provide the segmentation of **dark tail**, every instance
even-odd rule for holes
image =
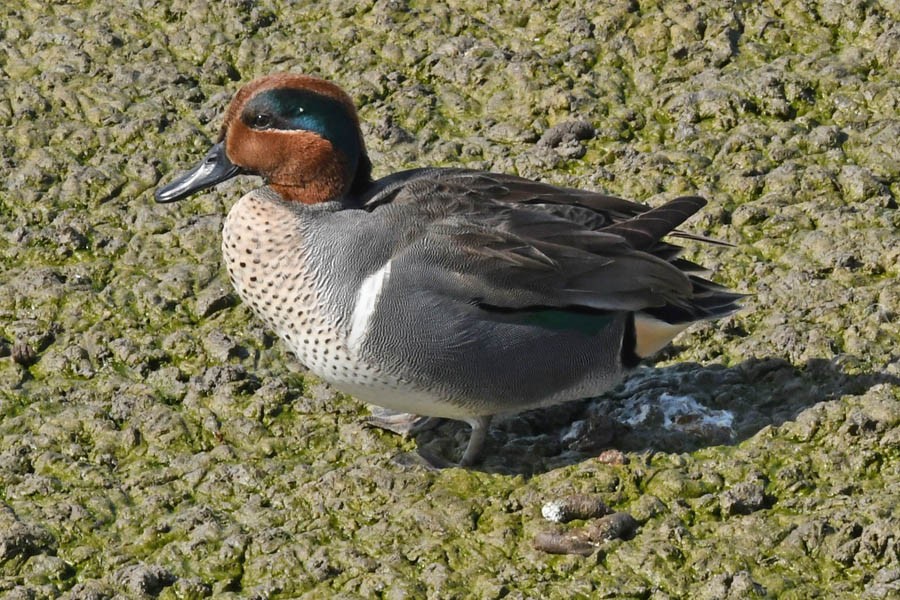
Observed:
[[[661,241],[666,235],[721,245],[730,245],[720,241],[679,231],[675,229],[707,204],[706,199],[694,196],[675,198],[662,206],[640,214],[628,220],[606,227],[603,231],[621,236],[637,249],[647,252],[665,260],[686,274],[692,284],[692,294],[681,303],[649,308],[641,312],[666,323],[675,325],[722,317],[732,313],[740,308],[739,301],[747,295],[733,292],[722,286],[701,277],[698,273],[706,271],[703,267],[692,262],[678,257],[683,248]]]

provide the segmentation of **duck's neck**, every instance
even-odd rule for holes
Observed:
[[[316,204],[333,200],[343,197],[355,197],[362,194],[372,183],[371,174],[371,163],[364,152],[356,161],[349,161],[337,154],[333,160],[320,163],[314,173],[304,173],[301,168],[294,168],[287,177],[272,177],[268,183],[269,187],[285,200],[309,204]],[[348,167],[355,167],[352,178],[347,176]],[[304,175],[299,178],[297,174]]]
[[[269,187],[284,200],[293,202],[297,202],[311,205],[329,201],[339,197],[341,193],[340,187],[336,187],[325,182],[319,180],[301,185],[287,185],[269,182]]]

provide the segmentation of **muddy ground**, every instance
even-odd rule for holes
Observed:
[[[900,284],[900,149],[900,4],[855,1],[740,3],[715,0],[696,10],[684,2],[378,2],[39,2],[25,0],[0,6],[0,450],[0,596],[7,598],[683,598],[888,598],[900,595]],[[717,280],[750,294],[741,313],[691,329],[647,369],[604,398],[497,420],[484,463],[473,469],[428,470],[416,449],[453,457],[462,450],[469,428],[453,423],[409,440],[363,426],[367,408],[309,378],[231,292],[219,252],[221,220],[233,201],[260,182],[246,178],[174,205],[155,205],[151,191],[202,156],[220,126],[222,109],[242,82],[283,69],[334,79],[357,100],[377,175],[420,165],[469,165],[615,193],[657,205],[676,194],[703,193],[711,204],[685,228],[735,244],[732,248],[690,244],[689,256],[713,268]],[[551,555],[533,546],[536,536],[558,526],[567,531],[585,524],[552,525],[540,516],[544,503],[575,493],[598,494],[612,509],[633,515],[638,529],[585,555]]]

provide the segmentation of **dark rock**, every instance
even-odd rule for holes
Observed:
[[[201,291],[197,296],[195,303],[195,312],[202,318],[206,318],[218,312],[237,304],[238,300],[229,287],[225,284],[214,283]]]
[[[705,585],[697,596],[698,600],[742,600],[748,598],[763,598],[767,596],[766,589],[752,579],[748,571],[739,571],[735,573],[724,573],[715,576]]]
[[[567,121],[552,127],[545,132],[538,141],[538,145],[549,148],[557,148],[565,144],[575,143],[586,140],[592,139],[595,135],[595,129],[588,121]]]
[[[765,487],[764,484],[758,481],[748,481],[737,484],[724,492],[719,496],[723,514],[728,516],[745,514],[749,514],[766,507]]]
[[[57,543],[53,535],[42,526],[22,522],[8,506],[0,504],[0,564],[10,561],[22,565],[29,557],[41,554],[55,554]]]
[[[165,588],[177,582],[177,577],[166,569],[157,565],[136,564],[124,567],[116,573],[115,580],[118,586],[122,588],[130,594],[141,596],[157,596]]]
[[[25,366],[28,366],[36,362],[38,356],[36,351],[26,342],[20,340],[15,342],[12,346],[10,353],[12,360],[18,364]]]

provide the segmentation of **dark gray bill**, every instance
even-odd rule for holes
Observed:
[[[230,161],[226,155],[223,141],[213,146],[201,162],[192,169],[178,177],[170,183],[157,189],[154,195],[157,202],[165,203],[179,200],[199,191],[213,186],[241,173],[241,168]]]

